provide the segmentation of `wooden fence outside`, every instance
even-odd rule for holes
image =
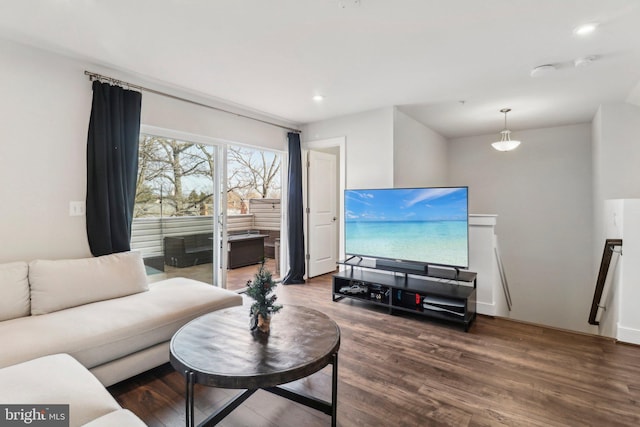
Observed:
[[[203,233],[212,233],[215,218],[211,215],[204,216],[165,217],[147,218],[133,218],[132,228],[131,248],[142,252],[144,258],[163,256],[163,243],[164,237]],[[281,212],[279,199],[251,199],[249,205],[250,213],[229,215],[227,219],[227,233],[237,233],[250,230],[277,231],[279,235]]]

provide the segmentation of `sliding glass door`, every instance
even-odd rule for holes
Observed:
[[[146,126],[142,126],[139,144],[139,165],[131,244],[132,250],[141,251],[151,280],[175,277],[187,277],[232,290],[241,290],[254,275],[263,259],[275,278],[279,277],[282,178],[281,153],[246,146],[232,145],[209,138]]]
[[[254,147],[230,145],[226,149],[226,197],[227,252],[226,256],[227,260],[226,283],[228,289],[236,290],[246,287],[247,281],[252,280],[262,260],[275,279],[279,278],[280,236],[282,218],[281,201],[281,186],[282,181],[281,154],[273,151],[268,151]]]
[[[138,177],[131,244],[133,250],[141,250],[150,278],[186,277],[224,287],[224,260],[220,255],[222,246],[223,222],[222,210],[224,194],[221,176],[223,172],[219,166],[219,159],[224,147],[210,140],[165,130],[143,127],[140,137]]]

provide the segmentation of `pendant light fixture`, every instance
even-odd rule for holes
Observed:
[[[504,108],[499,111],[505,114],[505,122],[504,129],[500,132],[501,136],[501,140],[497,142],[491,144],[493,148],[499,151],[509,151],[513,150],[519,146],[521,142],[517,140],[511,140],[510,133],[511,135],[511,131],[507,129],[507,113],[512,110],[509,108]]]

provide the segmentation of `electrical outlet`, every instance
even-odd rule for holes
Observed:
[[[83,216],[85,213],[85,202],[83,201],[70,201],[69,206],[69,215],[72,216]]]

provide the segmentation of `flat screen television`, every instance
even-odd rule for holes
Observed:
[[[345,190],[344,200],[345,240],[345,253],[349,256],[383,259],[462,268],[468,268],[468,187],[431,187],[425,188],[364,189]]]

